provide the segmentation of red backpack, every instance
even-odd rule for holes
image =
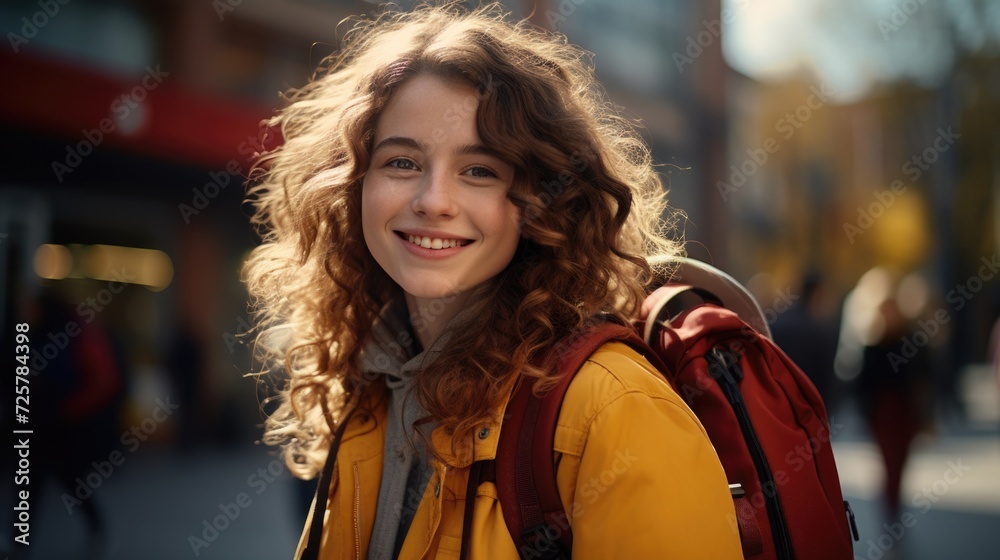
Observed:
[[[488,479],[496,483],[505,521],[522,558],[570,558],[572,533],[558,493],[552,455],[553,439],[561,402],[574,375],[597,348],[610,340],[624,341],[646,357],[670,382],[704,425],[724,467],[734,500],[744,558],[756,560],[852,559],[852,539],[859,540],[853,514],[843,499],[830,441],[831,434],[824,403],[811,381],[770,339],[769,329],[758,304],[745,289],[725,273],[698,261],[682,258],[670,283],[653,292],[642,307],[642,320],[632,327],[605,322],[554,347],[561,378],[558,385],[540,397],[533,396],[531,384],[523,384],[508,405],[495,460],[473,463],[467,495],[475,495],[476,486]],[[473,500],[467,500],[461,557],[466,559]]]

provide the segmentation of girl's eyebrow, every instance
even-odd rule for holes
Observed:
[[[494,157],[498,157],[494,151],[481,144],[470,144],[459,147],[455,151],[455,155],[482,155]]]
[[[384,147],[394,146],[408,148],[424,152],[428,151],[428,145],[412,138],[399,136],[390,136],[379,141],[372,151],[373,153]],[[455,155],[482,155],[494,157],[498,157],[496,152],[481,144],[468,144],[456,148]]]
[[[409,148],[421,151],[426,151],[427,146],[424,144],[414,139],[407,137],[391,136],[382,140],[376,145],[372,151],[374,152],[384,147],[395,146]]]

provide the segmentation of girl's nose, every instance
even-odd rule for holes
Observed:
[[[437,173],[427,173],[420,182],[419,186],[413,197],[411,207],[416,214],[427,217],[451,217],[457,214],[457,209],[453,182]]]

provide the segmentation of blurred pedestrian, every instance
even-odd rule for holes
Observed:
[[[925,342],[919,350],[913,342],[917,324],[902,311],[911,302],[901,305],[899,289],[909,283],[899,281],[897,273],[878,266],[865,273],[846,300],[840,348],[838,352],[845,353],[854,341],[856,354],[849,359],[841,354],[837,360],[842,364],[850,362],[857,368],[851,376],[861,412],[867,421],[872,437],[879,449],[885,474],[883,497],[886,516],[892,522],[897,521],[901,513],[901,487],[903,474],[914,438],[928,425],[930,405],[928,399],[931,374],[930,361]]]
[[[773,338],[778,345],[807,375],[819,391],[824,400],[827,410],[831,412],[835,410],[839,399],[839,387],[834,381],[834,362],[837,344],[837,320],[835,313],[831,313],[825,286],[821,276],[814,271],[804,277],[801,283],[798,299],[792,303],[790,308],[783,313],[777,314],[772,329]]]
[[[998,318],[995,322],[991,331],[989,342],[989,357],[993,375],[996,382],[997,391],[1000,392],[1000,313],[997,313]]]
[[[179,418],[180,425],[178,442],[182,450],[188,451],[205,442],[210,438],[213,424],[205,421],[204,410],[212,405],[202,389],[205,382],[204,353],[191,321],[185,317],[178,321],[178,325],[166,355],[165,364],[169,372],[172,384],[178,394]]]
[[[95,462],[108,461],[110,451],[114,448],[123,377],[111,337],[98,322],[88,322],[73,312],[52,288],[44,288],[37,299],[26,303],[25,315],[32,329],[32,422],[34,427],[33,474],[31,478],[32,514],[35,519],[40,519],[42,486],[50,476],[55,479],[62,493],[60,501],[70,514],[80,511],[88,532],[88,544],[83,548],[86,559],[108,558],[110,547],[107,525],[90,477]]]

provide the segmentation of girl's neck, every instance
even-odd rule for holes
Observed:
[[[423,298],[405,294],[405,299],[410,320],[415,335],[423,349],[428,349],[439,338],[447,324],[463,309],[473,289],[461,293],[447,296],[442,298]]]

